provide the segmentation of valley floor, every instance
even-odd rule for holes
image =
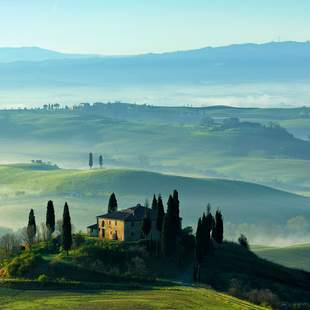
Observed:
[[[254,310],[265,309],[262,307],[256,306],[244,301],[207,289],[201,288],[179,287],[170,287],[166,288],[124,291],[90,291],[86,292],[60,291],[30,291],[6,289],[0,288],[0,299],[1,309],[8,309],[12,310],[17,309],[30,309],[34,310],[39,309],[81,309],[85,310],[90,309],[94,310],[99,309],[108,309],[112,310],[119,309],[135,309],[139,310],[168,309],[197,309],[220,310],[232,310],[236,309],[243,310],[250,309]]]

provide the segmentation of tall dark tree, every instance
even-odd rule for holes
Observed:
[[[157,202],[157,213],[156,226],[158,231],[161,232],[162,232],[163,222],[165,214],[162,198],[160,194],[159,194]]]
[[[214,227],[212,231],[212,238],[218,243],[222,243],[223,241],[223,235],[224,231],[223,224],[223,218],[220,210],[219,209],[216,211],[215,218],[215,222]]]
[[[72,231],[71,220],[70,216],[69,209],[67,202],[66,202],[64,206],[63,214],[62,231],[62,243],[63,251],[64,249],[67,253],[68,256],[68,252],[71,248],[72,244]]]
[[[149,212],[149,210],[147,207],[145,210],[145,214],[143,219],[141,229],[144,237],[147,238],[147,237],[151,231],[151,226],[152,224]]]
[[[29,215],[27,229],[27,237],[29,245],[30,246],[32,245],[35,239],[36,233],[36,223],[35,218],[34,211],[35,210],[31,209]]]
[[[114,191],[110,196],[108,206],[108,213],[116,212],[118,208],[118,205],[116,197]]]
[[[89,153],[89,167],[92,168],[93,166],[93,154],[91,153]]]
[[[162,251],[165,256],[170,256],[175,253],[176,249],[178,233],[179,229],[179,220],[176,216],[178,213],[176,209],[176,205],[175,201],[171,195],[170,194],[167,204],[167,214],[165,215],[162,233]]]
[[[202,224],[202,220],[200,217],[198,220],[196,232],[196,258],[198,263],[200,263],[201,262],[204,255],[203,250],[203,237]]]
[[[55,213],[54,208],[53,201],[49,200],[47,204],[46,221],[46,225],[49,235],[51,235],[55,230]]]
[[[101,154],[99,157],[99,165],[101,169],[103,166],[103,157]]]
[[[180,215],[179,204],[180,206],[178,191],[176,190],[174,190],[172,198],[173,199],[172,218],[172,225],[173,233],[172,233],[175,239],[175,242],[179,239],[181,231],[181,226]]]
[[[169,234],[169,226],[167,214],[165,214],[163,218],[162,227],[160,244],[161,246],[161,251],[164,256],[169,256],[171,252]]]
[[[158,202],[156,198],[155,194],[154,194],[152,202],[152,210],[153,212],[157,212]]]
[[[208,204],[207,209],[207,215],[205,216],[204,225],[205,244],[204,253],[206,256],[212,249],[211,232],[212,232],[214,225],[214,220],[213,216],[211,212],[211,208],[210,204]]]

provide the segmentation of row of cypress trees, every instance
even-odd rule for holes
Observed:
[[[63,213],[62,223],[61,236],[62,249],[68,253],[72,246],[72,232],[71,219],[69,209],[67,202],[65,202]],[[53,201],[49,200],[47,204],[46,219],[46,226],[49,240],[50,239],[55,230],[55,213]],[[27,240],[30,247],[34,242],[37,232],[35,216],[33,208],[31,209],[29,215],[27,229]]]
[[[167,203],[167,210],[166,214],[165,211],[162,198],[160,194],[156,197],[154,193],[152,204],[152,213],[156,215],[156,227],[160,234],[160,240],[159,244],[160,252],[165,256],[175,256],[177,252],[177,247],[181,237],[181,229],[180,206],[179,195],[177,190],[174,190],[172,195],[169,195]],[[213,246],[213,240],[218,243],[223,243],[223,219],[221,211],[218,209],[215,214],[215,216],[212,215],[210,203],[207,207],[207,212],[202,215],[198,221],[195,239],[196,241],[195,251],[197,262],[200,263],[204,257],[208,255],[211,251]],[[150,232],[152,223],[148,212],[146,211],[141,227],[142,234],[146,238]],[[111,213],[117,211],[117,200],[114,192],[112,193],[109,200],[108,207],[108,212]]]
[[[165,213],[164,207],[161,195],[159,194],[157,199],[154,194],[152,204],[152,212],[156,214],[156,227],[160,234],[160,245],[161,253],[165,256],[172,256],[175,254],[180,234],[181,226],[179,211],[179,196],[177,190],[174,190],[173,194],[169,196],[167,204],[167,212]],[[147,218],[145,218],[142,225],[142,229],[145,230]]]
[[[212,214],[210,205],[208,203],[207,210],[207,214],[203,213],[202,217],[199,218],[198,221],[196,233],[196,254],[197,262],[200,263],[204,257],[208,255],[212,250],[213,244],[212,239],[218,243],[223,243],[223,219],[221,211],[218,209],[215,214],[214,218]]]
[[[89,153],[89,167],[92,168],[94,164],[93,153]],[[98,162],[101,169],[103,166],[103,156],[100,154],[98,158]]]

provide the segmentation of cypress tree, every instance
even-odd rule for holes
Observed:
[[[161,241],[161,249],[163,256],[167,256],[170,254],[170,250],[169,245],[170,247],[169,240],[169,226],[167,218],[167,214],[165,214],[163,220],[162,225],[161,238],[160,243]]]
[[[99,165],[101,169],[103,165],[103,157],[101,154],[99,157]]]
[[[53,201],[49,200],[47,204],[46,221],[46,226],[50,235],[55,231],[55,215]]]
[[[202,224],[202,220],[200,217],[198,220],[196,232],[196,258],[198,262],[199,263],[200,263],[203,257],[203,241]]]
[[[89,153],[89,167],[92,168],[93,166],[93,154],[91,153]]]
[[[220,210],[218,209],[216,212],[215,217],[215,221],[214,230],[213,228],[214,233],[212,235],[213,239],[218,243],[222,243],[223,241],[223,229],[224,231],[223,224],[223,218]]]
[[[35,210],[31,209],[29,215],[27,229],[27,236],[29,244],[30,247],[33,243],[35,239],[36,233],[36,223],[35,218],[34,211]]]
[[[69,209],[67,202],[66,202],[64,206],[63,214],[62,233],[62,244],[63,248],[67,253],[68,256],[68,252],[71,248],[72,244],[72,233],[71,228],[72,230],[71,224],[71,220],[70,216]]]
[[[116,212],[118,207],[118,205],[116,197],[114,191],[110,196],[108,206],[108,213]]]
[[[156,198],[155,194],[154,194],[152,202],[152,210],[153,212],[157,212],[158,202]]]
[[[149,234],[151,230],[151,226],[152,224],[149,214],[149,210],[147,207],[145,210],[145,215],[142,222],[142,226],[141,229],[143,234],[146,239]]]
[[[158,231],[161,232],[162,232],[163,222],[165,214],[164,209],[162,198],[160,194],[159,194],[157,202],[157,215],[156,226]]]
[[[181,230],[181,225],[180,218],[179,213],[180,215],[179,206],[179,198],[178,191],[176,190],[174,190],[173,194],[174,208],[174,212],[173,216],[174,218],[175,234],[178,236]]]
[[[164,221],[162,233],[162,247],[163,255],[168,256],[170,256],[175,252],[176,248],[176,230],[175,215],[174,217],[175,211],[175,205],[174,200],[170,194],[167,204],[167,213],[164,218]]]

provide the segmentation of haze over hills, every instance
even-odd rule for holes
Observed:
[[[45,204],[48,199],[53,199],[55,203],[57,216],[60,216],[64,201],[68,201],[71,207],[71,214],[77,229],[83,229],[94,221],[96,216],[106,212],[108,198],[111,192],[116,192],[120,210],[144,202],[146,198],[151,199],[154,193],[161,193],[166,204],[169,193],[175,188],[179,189],[181,204],[181,213],[184,218],[183,225],[196,225],[196,220],[206,209],[207,202],[212,204],[214,210],[220,207],[225,216],[225,222],[237,225],[246,223],[256,225],[261,234],[265,229],[265,239],[267,233],[270,243],[276,234],[277,225],[281,225],[283,230],[287,220],[302,214],[306,217],[310,217],[309,198],[304,197],[252,183],[217,179],[183,177],[129,169],[106,169],[78,170],[58,169],[52,166],[36,164],[31,165],[21,164],[17,165],[0,165],[0,183],[5,185],[0,190],[0,208],[2,215],[0,226],[8,226],[12,228],[23,227],[25,218],[16,215],[25,213],[28,208],[34,208],[37,215],[38,224],[44,218],[45,210]],[[226,224],[226,235],[229,240],[235,237]],[[267,228],[271,223],[275,224],[271,230]],[[263,216],[268,213],[268,220]],[[250,233],[248,237],[254,237]],[[261,237],[257,235],[257,240]]]
[[[33,81],[26,80],[25,76],[29,77],[29,72],[35,75],[38,85],[57,86],[57,76],[64,83],[81,85],[107,85],[115,83],[119,83],[127,85],[140,83],[145,84],[161,84],[165,83],[178,84],[230,83],[241,82],[275,80],[285,81],[306,80],[310,79],[310,43],[282,42],[283,43],[252,44],[234,45],[225,47],[197,49],[188,51],[157,54],[148,54],[133,56],[84,58],[80,55],[65,54],[39,49],[4,50],[4,54],[7,54],[7,63],[11,59],[24,61],[28,59],[37,61],[30,64],[20,63],[1,65],[0,69],[5,76],[14,74],[16,83],[23,81],[30,86]],[[6,85],[15,85],[12,80]],[[47,60],[43,64],[37,62],[41,60]]]
[[[192,104],[196,105],[227,104],[258,106],[267,105],[307,105],[309,96],[308,84],[310,80],[310,42],[272,42],[264,44],[245,44],[157,54],[149,54],[114,57],[102,57],[87,55],[64,54],[37,48],[5,49],[0,49],[0,105],[5,106],[14,104],[31,105],[36,103],[59,102],[72,104],[74,100],[79,101],[90,99],[94,101],[103,100],[124,100],[153,103],[164,105],[178,104],[176,105]],[[8,91],[15,89],[14,94]]]

